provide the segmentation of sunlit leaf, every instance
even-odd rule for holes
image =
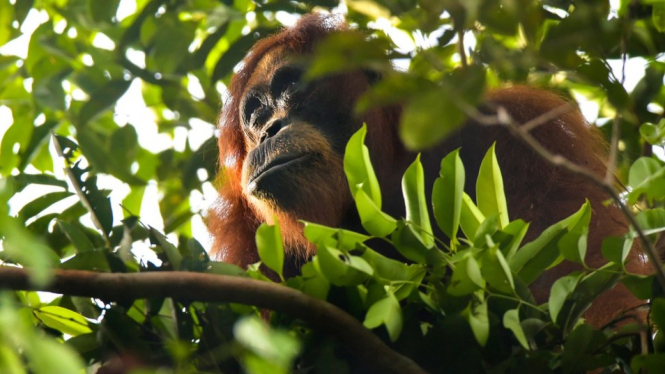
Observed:
[[[358,188],[354,197],[363,228],[365,228],[371,235],[379,237],[385,237],[394,231],[397,226],[397,222],[396,220],[380,210],[362,188]]]
[[[494,143],[487,153],[481,164],[476,185],[476,196],[479,210],[486,216],[498,214],[499,218],[500,228],[507,226],[509,222],[508,209],[503,186],[503,180],[496,155],[495,150],[495,145]]]
[[[385,297],[374,303],[368,310],[363,325],[368,328],[373,329],[382,325],[385,325],[392,342],[396,341],[401,333],[403,325],[402,312],[399,303],[393,294],[387,293]]]
[[[486,281],[482,278],[479,264],[473,256],[468,256],[456,264],[447,292],[452,295],[459,296],[470,294],[484,287]]]
[[[54,329],[69,335],[76,336],[82,334],[88,333],[92,331],[88,325],[88,321],[84,317],[77,313],[68,309],[57,306],[44,306],[34,311],[35,316],[48,326]]]
[[[91,242],[80,229],[73,225],[61,220],[56,220],[59,226],[72,243],[78,252],[85,252],[93,250],[94,246]]]
[[[425,196],[425,179],[423,167],[420,161],[420,154],[416,159],[407,169],[402,179],[402,187],[406,209],[406,218],[411,224],[415,225],[414,229],[419,232],[423,243],[428,248],[434,246],[434,239]]]
[[[464,234],[468,239],[473,240],[477,230],[485,219],[485,217],[472,200],[465,192],[462,197],[462,205],[460,215],[460,226]]]
[[[519,309],[513,309],[504,313],[503,320],[503,326],[506,328],[511,330],[522,347],[529,350],[529,345],[527,339],[520,323],[519,314]]]
[[[462,200],[464,193],[465,173],[464,166],[459,155],[459,150],[455,150],[447,155],[441,162],[440,173],[433,186],[432,197],[433,210],[435,218],[440,229],[452,240],[456,240],[462,209]]]
[[[481,272],[491,287],[503,293],[510,294],[515,293],[515,287],[510,267],[503,256],[502,252],[495,247],[491,247],[485,254],[482,259]]]
[[[379,184],[370,160],[369,150],[364,144],[365,137],[367,133],[367,126],[363,125],[348,141],[344,157],[344,170],[348,180],[352,195],[356,196],[358,190],[363,190],[377,208],[380,210],[382,206],[381,193]]]
[[[256,236],[256,243],[260,259],[267,267],[273,270],[283,278],[284,252],[283,242],[279,222],[275,216],[274,225],[269,225],[264,223],[257,229]]]
[[[559,313],[563,307],[564,303],[568,297],[575,289],[582,277],[582,274],[578,272],[574,272],[566,276],[557,279],[552,285],[549,297],[548,305],[549,311],[552,321],[556,323]]]
[[[471,302],[462,314],[468,321],[474,336],[476,340],[481,346],[485,346],[489,338],[490,333],[490,329],[488,313],[488,307],[487,302],[484,300],[480,303],[474,306]]]

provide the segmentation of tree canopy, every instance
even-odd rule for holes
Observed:
[[[520,372],[577,372],[599,368],[659,372],[665,368],[662,328],[665,324],[665,276],[657,258],[664,249],[665,213],[665,84],[665,2],[659,0],[621,1],[511,0],[350,0],[346,1],[236,0],[0,0],[0,373],[54,373],[142,368],[143,372],[219,372],[279,373],[297,371],[343,372],[373,368],[383,371]],[[406,171],[407,219],[379,214],[382,206],[371,193],[376,182],[369,174],[348,176],[367,185],[354,195],[360,215],[368,217],[365,234],[307,223],[304,234],[319,248],[314,260],[302,267],[302,275],[276,285],[255,266],[246,270],[208,258],[203,220],[220,183],[215,123],[234,69],[257,39],[270,35],[312,10],[342,13],[351,26],[365,32],[325,40],[308,69],[309,78],[362,67],[382,72],[382,78],[358,104],[359,109],[394,102],[406,103],[399,136],[410,149],[427,150],[461,125],[488,88],[523,83],[552,90],[578,101],[591,126],[598,126],[610,142],[610,168],[624,184],[617,186],[612,178],[597,181],[613,193],[633,225],[626,237],[607,239],[602,246],[608,265],[570,274],[554,283],[548,304],[536,305],[527,286],[549,267],[562,259],[584,263],[590,206],[586,205],[530,243],[522,242],[528,223],[491,214],[494,209],[460,194],[464,168],[455,151],[442,160],[441,183],[447,183],[450,199],[425,195],[419,160]],[[627,324],[594,331],[581,317],[598,293],[620,282],[651,308],[647,322],[626,314]],[[284,261],[278,226],[263,225],[257,234],[262,263],[279,274]],[[489,149],[478,183],[503,206],[502,175]],[[656,270],[652,277],[627,273],[624,266],[627,250],[639,240]],[[350,140],[345,157],[371,171],[362,129]],[[364,244],[368,236],[385,238],[405,260],[388,259]],[[438,225],[453,240],[449,244],[431,240],[431,225]],[[427,205],[434,204],[435,217],[427,216]]]

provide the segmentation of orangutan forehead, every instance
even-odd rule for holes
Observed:
[[[256,66],[249,79],[246,88],[248,88],[259,85],[265,84],[269,82],[275,71],[288,62],[288,57],[284,47],[276,47],[267,52],[261,59]]]

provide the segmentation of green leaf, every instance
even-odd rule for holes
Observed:
[[[274,221],[274,225],[271,226],[266,223],[262,223],[257,230],[256,235],[256,243],[260,259],[266,266],[279,274],[283,280],[284,252],[283,242],[279,222],[275,216]]]
[[[382,206],[380,186],[371,163],[369,151],[364,144],[365,137],[367,133],[367,126],[364,124],[357,132],[352,135],[347,144],[344,157],[344,170],[348,180],[352,196],[356,196],[359,190],[363,190],[377,208],[380,210]]]
[[[7,1],[0,1],[0,46],[2,46],[12,38],[12,27],[11,27],[14,16],[14,9],[11,2]]]
[[[604,257],[610,261],[619,264],[625,264],[627,257],[631,250],[633,245],[633,238],[626,238],[608,237],[603,240],[601,251]]]
[[[491,240],[492,236],[499,230],[499,216],[495,214],[496,215],[488,216],[486,218],[477,229],[474,237],[473,242],[474,246],[478,248],[482,248],[494,245],[493,240]]]
[[[503,254],[506,259],[510,259],[518,249],[528,230],[530,224],[519,219],[512,222],[502,230],[495,235],[493,239],[500,247]]]
[[[488,306],[486,300],[483,300],[482,302],[474,306],[470,303],[462,313],[462,314],[467,320],[470,326],[476,340],[480,346],[485,346],[489,338],[490,330],[488,312]]]
[[[583,276],[580,272],[574,272],[566,276],[557,279],[552,285],[549,297],[548,306],[550,315],[553,322],[557,323],[559,313],[563,307],[565,302],[570,294],[574,291]]]
[[[476,196],[479,210],[486,216],[498,214],[499,218],[500,228],[507,226],[509,222],[508,209],[504,190],[502,177],[495,151],[496,144],[493,144],[486,154],[481,164],[476,185]]]
[[[242,60],[242,59],[247,53],[251,46],[255,44],[256,40],[256,34],[259,33],[263,35],[269,34],[274,29],[268,28],[259,28],[248,34],[241,37],[234,41],[232,45],[222,54],[215,66],[211,77],[211,81],[214,82],[224,79],[227,75],[231,73],[236,64]]]
[[[109,82],[94,93],[90,98],[81,108],[79,112],[78,121],[78,125],[84,125],[95,118],[104,111],[112,107],[122,95],[126,92],[132,81],[120,80],[115,80]]]
[[[558,247],[562,256],[566,259],[577,263],[584,264],[587,247],[588,227],[585,227],[582,232],[568,232],[558,241]]]
[[[59,187],[66,189],[68,184],[63,180],[58,179],[53,176],[45,174],[32,174],[22,173],[11,177],[14,181],[15,193],[19,192],[29,185],[38,184],[45,185],[49,185]]]
[[[663,169],[663,165],[655,159],[646,157],[639,157],[631,166],[629,173],[629,185],[634,188],[638,188],[641,184],[648,180],[662,169]]]
[[[400,136],[407,148],[413,150],[424,149],[434,146],[464,123],[466,116],[463,106],[473,107],[479,102],[485,87],[485,69],[480,65],[473,65],[456,69],[450,74],[441,79],[443,83],[441,87],[436,87],[417,94],[407,103],[402,115],[400,130]]]
[[[110,272],[111,270],[106,252],[103,248],[98,250],[88,251],[79,253],[63,262],[60,267],[64,269],[85,270],[100,272]]]
[[[213,261],[210,261],[207,268],[205,272],[208,273],[221,275],[240,276],[247,276],[246,271],[236,265],[229,263]]]
[[[440,177],[436,179],[433,186],[432,197],[433,210],[436,221],[439,227],[453,242],[457,240],[457,234],[460,223],[462,208],[462,199],[464,194],[465,174],[464,166],[459,155],[459,148],[446,156],[441,162],[440,173]]]
[[[484,287],[486,281],[482,278],[480,268],[476,260],[473,256],[469,255],[462,260],[456,263],[451,280],[451,282],[447,290],[448,294],[455,296],[461,296],[470,294]]]
[[[171,265],[174,270],[180,270],[182,261],[182,255],[174,245],[170,243],[164,235],[157,230],[151,227],[150,230],[151,238],[151,242],[153,238],[157,241],[153,244],[158,244],[166,254],[167,258]]]
[[[68,309],[57,306],[45,306],[33,311],[36,317],[49,327],[69,335],[74,336],[92,332],[86,319],[81,315]]]
[[[110,139],[109,149],[113,151],[115,161],[119,167],[129,172],[133,162],[136,161],[138,141],[136,129],[131,125],[126,125],[114,131]]]
[[[77,227],[64,221],[58,219],[57,223],[60,228],[65,234],[70,241],[79,253],[91,251],[94,249],[94,245],[92,243],[84,233]]]
[[[660,32],[665,32],[665,2],[659,1],[654,1],[652,4],[652,19],[654,27]]]
[[[652,300],[651,303],[651,312],[650,316],[652,320],[656,325],[660,331],[665,330],[665,299],[660,297]]]
[[[29,356],[30,358],[30,366],[33,372],[47,374],[74,373],[81,372],[85,366],[79,356],[69,347],[63,344],[57,342],[51,339],[39,338],[31,339],[31,344]]]
[[[352,286],[364,282],[367,278],[373,274],[373,269],[363,258],[347,254],[337,249],[324,246],[317,248],[317,254],[314,258],[314,264],[318,271],[331,283],[338,286]]]
[[[16,351],[11,347],[4,343],[0,343],[0,372],[8,374],[26,374],[27,372],[21,359]]]
[[[640,228],[645,231],[646,234],[650,236],[663,231],[665,228],[665,209],[661,208],[652,208],[654,209],[643,210],[636,215],[636,220]]]
[[[566,320],[561,320],[561,326],[565,326],[572,327],[576,325],[578,320],[598,296],[610,289],[613,288],[621,277],[621,264],[608,263],[598,270],[591,273],[583,278],[569,297],[573,302],[569,305],[565,305],[561,312],[561,316],[566,316]]]
[[[645,140],[649,143],[653,145],[661,145],[665,140],[665,119],[661,119],[658,124],[646,123],[640,126],[640,133]]]
[[[533,242],[528,243],[515,253],[516,254],[507,260],[511,268],[527,285],[531,283],[536,279],[548,268],[555,265],[562,260],[558,246],[558,242],[572,229],[584,227],[590,210],[590,205],[587,200],[580,210],[569,217],[549,227],[537,238]]]
[[[107,150],[106,143],[91,131],[82,131],[78,136],[81,149],[88,160],[95,168],[101,172],[107,172],[112,174],[119,179],[131,185],[145,185],[146,182],[131,173],[128,168],[123,167],[116,162],[116,159],[111,156],[111,152]]]
[[[100,23],[105,22],[111,24],[117,12],[120,0],[107,0],[100,2],[89,2],[89,10],[92,17],[95,22]]]
[[[391,341],[395,342],[399,337],[403,326],[402,313],[399,303],[396,298],[392,293],[387,293],[385,297],[374,303],[368,310],[365,319],[363,323],[366,328],[373,329],[382,325],[385,325]]]
[[[503,326],[506,328],[511,330],[522,347],[528,350],[530,349],[526,336],[520,322],[519,315],[519,309],[513,309],[505,312],[503,318]]]
[[[423,264],[427,263],[427,256],[431,249],[425,245],[421,236],[412,226],[407,223],[400,221],[397,226],[397,229],[392,232],[391,241],[400,254],[409,260],[418,263]]]
[[[469,195],[463,192],[462,200],[462,204],[460,216],[460,226],[467,239],[473,240],[477,230],[485,219],[485,217],[475,204]]]
[[[629,171],[629,184],[632,190],[628,195],[628,204],[634,204],[640,196],[645,195],[649,201],[660,200],[665,199],[665,167],[661,162],[651,158],[643,157],[634,162]]]
[[[322,300],[326,300],[330,287],[330,283],[321,273],[316,270],[316,267],[313,262],[308,262],[301,267],[301,276],[290,278],[286,281],[287,286],[300,290],[305,294]]]
[[[5,131],[0,142],[0,175],[5,176],[10,176],[15,167],[19,165],[21,160],[18,154],[24,150],[28,146],[33,129],[31,125],[26,128],[23,123],[15,123]],[[18,144],[18,152],[15,152],[15,148]]]
[[[240,319],[236,322],[233,328],[233,334],[237,342],[250,351],[268,361],[277,365],[283,369],[290,369],[293,361],[301,351],[301,346],[297,338],[286,331],[277,330],[270,327],[267,323],[256,316],[251,316]]]
[[[73,194],[69,192],[64,191],[62,192],[54,192],[45,194],[26,204],[21,209],[18,213],[18,217],[24,222],[30,218],[33,217],[52,205],[72,195]]]
[[[426,273],[426,268],[420,265],[408,265],[398,261],[388,258],[369,248],[365,248],[362,258],[366,260],[374,270],[374,278],[385,284],[391,284],[395,296],[398,300],[402,300],[411,294],[413,290],[417,289],[420,285]]]
[[[358,188],[354,197],[363,228],[364,228],[372,235],[378,237],[385,237],[395,230],[397,226],[397,222],[396,220],[380,210],[380,209],[365,192],[362,188]]]
[[[362,243],[369,239],[369,236],[347,230],[329,227],[309,222],[303,221],[304,225],[304,235],[309,241],[317,245],[329,245],[346,250],[352,250],[356,248],[358,244]]]
[[[402,179],[402,186],[404,198],[406,205],[406,220],[415,225],[414,229],[419,233],[424,245],[429,248],[434,247],[434,238],[429,216],[425,194],[425,180],[423,167],[420,161],[420,155],[418,155],[415,161],[406,170]]]
[[[665,372],[665,353],[654,353],[656,354],[641,355],[637,355],[633,356],[630,366],[633,373],[642,373],[640,372],[654,373]]]
[[[652,287],[654,280],[654,276],[630,275],[625,275],[621,281],[632,294],[636,297],[641,300],[645,300],[649,299],[653,297],[653,291]]]
[[[495,247],[491,247],[482,258],[481,272],[487,282],[495,289],[506,294],[515,294],[515,286],[510,268],[501,251]]]
[[[581,324],[575,328],[564,343],[564,350],[561,356],[562,367],[564,372],[570,373],[584,371],[585,366],[585,362],[588,358],[588,351],[593,338],[593,330],[589,325]]]
[[[375,71],[392,70],[389,61],[388,56],[385,52],[388,47],[386,38],[366,38],[364,35],[352,33],[332,33],[316,45],[315,50],[314,57],[310,63],[305,78],[308,80],[350,71],[360,71],[364,69]]]

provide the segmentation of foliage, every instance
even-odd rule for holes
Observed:
[[[47,284],[53,268],[122,273],[177,270],[267,279],[256,266],[246,271],[210,259],[193,235],[191,219],[202,215],[193,198],[211,187],[217,171],[216,139],[200,139],[218,114],[219,102],[235,66],[257,39],[273,32],[292,15],[339,5],[334,1],[126,0],[0,0],[0,99],[0,228],[2,265],[29,268],[36,284]],[[622,266],[633,237],[609,238],[602,244],[607,266],[569,274],[553,284],[548,304],[536,305],[527,286],[552,265],[564,258],[584,264],[588,204],[529,243],[523,242],[528,222],[508,221],[501,174],[491,149],[482,165],[476,202],[462,192],[466,174],[456,151],[443,159],[432,197],[425,194],[422,167],[417,159],[402,178],[408,217],[391,217],[382,212],[380,191],[359,131],[349,143],[344,165],[366,234],[306,223],[305,234],[317,247],[317,256],[285,285],[341,307],[398,350],[431,371],[581,371],[601,367],[660,372],[665,364],[661,331],[652,338],[635,324],[595,331],[580,318],[598,291],[621,281],[641,300],[651,299],[651,321],[660,329],[665,323],[665,302],[654,278],[627,274]],[[400,134],[409,147],[422,150],[449,135],[466,118],[465,105],[476,105],[485,90],[507,82],[534,84],[588,100],[598,108],[590,115],[609,137],[615,122],[619,131],[617,170],[628,182],[627,202],[640,207],[635,220],[655,244],[665,228],[665,163],[653,153],[662,150],[665,130],[663,117],[664,88],[665,9],[660,1],[622,1],[614,10],[607,1],[376,1],[345,1],[348,20],[373,35],[368,40],[352,36],[328,39],[313,59],[308,78],[354,67],[380,71],[383,77],[359,103],[358,110],[393,102],[406,102]],[[151,298],[121,304],[63,294],[49,301],[45,294],[22,291],[0,295],[0,372],[64,373],[114,360],[147,363],[180,372],[289,372],[295,367],[341,373],[360,364],[335,341],[290,316],[273,313],[268,325],[255,307]],[[264,264],[279,273],[284,260],[278,227],[263,226],[256,238]],[[142,203],[159,194],[159,229],[141,222]],[[123,110],[122,97],[145,102],[152,115],[142,118]],[[395,249],[405,260],[389,259],[374,249],[378,242]],[[433,226],[448,236],[434,239]],[[617,62],[626,57],[629,69]],[[427,211],[432,203],[434,223]]]

